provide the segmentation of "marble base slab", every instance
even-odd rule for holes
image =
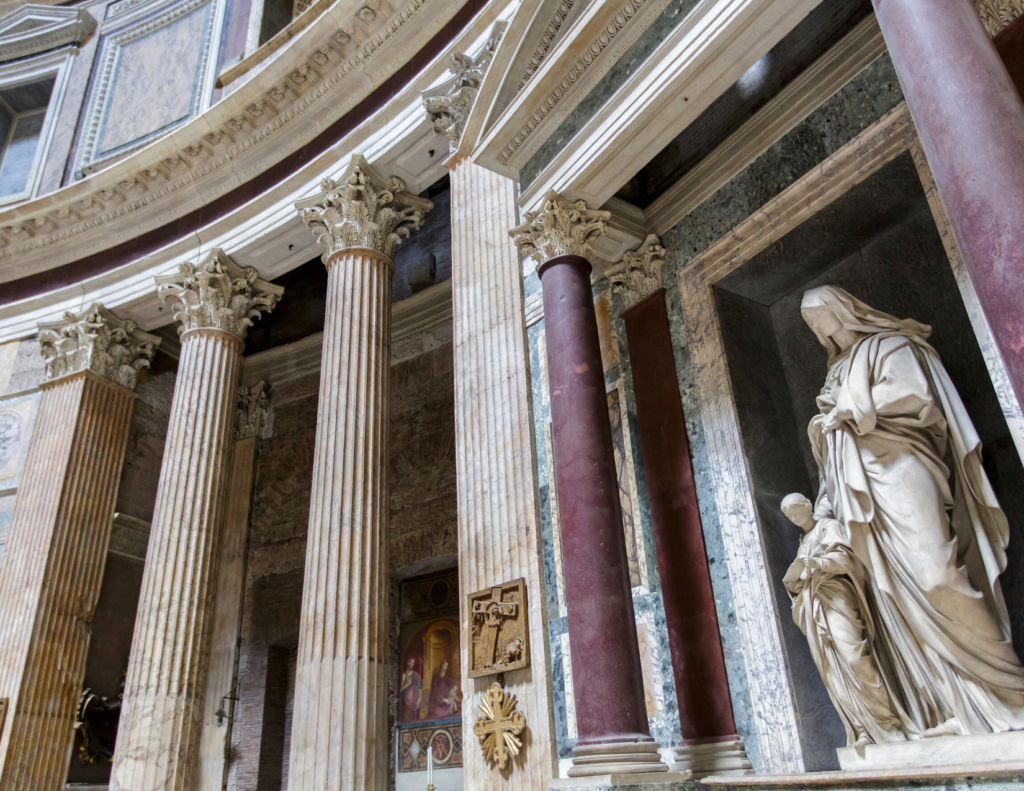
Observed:
[[[645,790],[656,791],[663,788],[664,784],[684,782],[693,779],[692,771],[679,772],[670,772],[621,773],[568,778],[558,778],[551,781],[549,785],[549,791],[554,791],[564,789],[590,789],[629,786]]]
[[[1024,731],[972,736],[949,736],[886,744],[876,744],[838,749],[837,753],[841,768],[845,771],[859,770],[902,769],[910,767],[953,766],[960,764],[989,764],[1021,760],[1024,755]]]

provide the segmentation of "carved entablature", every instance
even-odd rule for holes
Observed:
[[[314,232],[325,251],[322,258],[326,265],[335,253],[345,249],[362,248],[377,250],[389,259],[393,259],[396,247],[409,233],[422,225],[425,212],[433,208],[433,203],[408,192],[404,182],[398,178],[385,179],[359,154],[352,157],[344,175],[336,181],[329,178],[322,180],[320,195],[295,204],[304,223]]]
[[[570,202],[550,189],[545,195],[540,211],[525,213],[526,222],[509,232],[520,251],[534,258],[538,265],[556,256],[573,255],[590,259],[592,242],[606,233],[610,212],[587,209],[584,201]]]
[[[95,29],[96,21],[85,8],[66,8],[32,4],[25,4],[0,19],[0,63],[69,45],[80,45]]]
[[[662,288],[661,270],[664,260],[665,248],[661,246],[659,237],[651,233],[638,250],[625,253],[623,257],[624,270],[608,278],[622,298],[627,310]]]
[[[263,312],[272,312],[283,292],[283,288],[260,279],[254,267],[238,267],[221,249],[213,249],[202,263],[195,265],[187,263],[180,266],[178,273],[156,278],[157,290],[161,300],[176,298],[174,319],[180,322],[179,333],[202,328],[225,330],[244,340],[248,329]]]
[[[491,35],[481,52],[475,58],[463,53],[453,52],[449,59],[448,68],[453,76],[448,80],[426,91],[421,94],[434,134],[448,137],[450,153],[456,153],[478,90],[507,25],[503,20],[494,25]]]
[[[59,322],[39,324],[39,342],[41,356],[45,359],[48,380],[86,370],[90,370],[129,389],[135,389],[139,370],[150,366],[160,339],[155,336],[139,331],[134,321],[120,319],[97,302],[78,314],[67,312]]]
[[[1024,0],[974,0],[983,24],[990,36],[994,36],[1018,18],[1024,15]]]
[[[264,437],[264,430],[267,424],[267,419],[269,403],[269,385],[262,380],[250,386],[239,386],[237,390],[238,401],[236,409],[235,426],[235,439],[239,440],[256,437]]]

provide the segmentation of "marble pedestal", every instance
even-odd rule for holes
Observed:
[[[681,743],[675,749],[675,760],[670,766],[670,770],[674,772],[690,771],[696,780],[708,776],[736,776],[753,775],[754,771],[745,750],[745,746],[742,739],[735,737],[700,743]]]
[[[839,748],[837,752],[841,768],[845,771],[888,769],[899,769],[912,767],[954,766],[960,764],[997,764],[1003,762],[1019,762],[1024,756],[1024,731],[969,736],[949,736],[886,744],[875,744],[858,747]]]
[[[662,788],[667,784],[684,782],[693,779],[693,774],[688,771],[678,772],[670,771],[653,774],[649,772],[639,773],[616,773],[584,777],[560,778],[551,781],[549,787],[550,791],[565,789],[594,789],[627,786],[636,789],[655,791]]]

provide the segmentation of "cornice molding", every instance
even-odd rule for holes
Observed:
[[[80,45],[96,28],[96,20],[83,8],[67,8],[30,4],[26,4],[0,18],[0,62],[24,57],[71,44]]]
[[[386,179],[373,168],[361,154],[352,155],[345,173],[337,180],[325,179],[320,183],[321,194],[295,204],[304,223],[313,231],[324,251],[322,259],[326,266],[335,254],[345,249],[364,248],[376,250],[393,262],[396,246],[413,231],[422,225],[425,213],[433,208],[433,203],[409,193],[403,181],[397,178]]]
[[[156,278],[157,291],[162,300],[174,299],[174,319],[180,323],[179,334],[196,329],[216,329],[230,332],[244,341],[248,329],[262,314],[273,310],[284,291],[282,287],[263,281],[253,267],[239,267],[219,249],[215,249],[198,265],[187,263],[181,265],[177,273]]]
[[[357,14],[363,0],[341,0],[298,36],[244,86],[201,115],[139,151],[84,180],[49,195],[0,213],[0,284],[60,266],[134,238],[206,204],[252,178],[302,146],[360,102],[407,60],[406,53],[424,46],[462,6],[461,0],[411,0],[391,15],[380,14],[369,24]]]
[[[91,371],[131,390],[135,389],[139,370],[150,366],[160,339],[155,336],[139,331],[134,321],[121,319],[96,302],[78,314],[66,312],[60,321],[39,324],[39,348],[46,365],[46,378],[50,380],[87,370]]]

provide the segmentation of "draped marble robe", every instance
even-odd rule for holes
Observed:
[[[840,289],[830,286],[806,292],[801,312],[830,354],[828,378],[817,402],[821,412],[811,420],[808,431],[823,482],[815,512],[832,512],[846,527],[854,551],[866,570],[865,584],[875,609],[876,647],[892,664],[906,712],[924,735],[975,734],[1024,729],[1024,670],[1011,645],[1009,621],[997,578],[1005,568],[1008,524],[981,465],[981,441],[935,350],[927,342],[931,327],[878,312]],[[843,328],[830,333],[822,329],[821,308],[827,308]]]

